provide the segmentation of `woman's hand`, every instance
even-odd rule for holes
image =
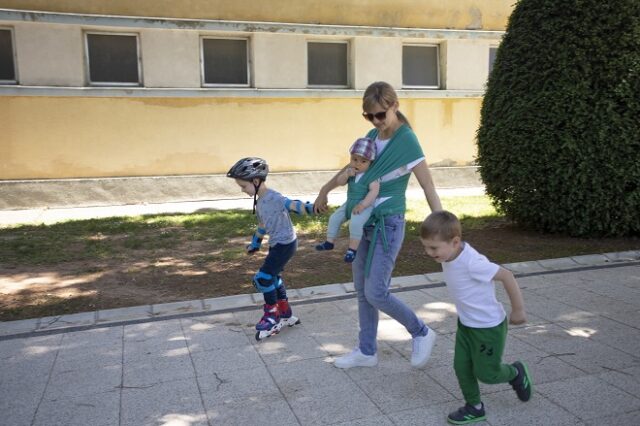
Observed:
[[[328,209],[328,205],[327,207],[328,201],[327,195],[325,192],[321,191],[320,192],[314,202],[314,213],[318,214],[322,213],[326,213]]]
[[[340,185],[338,182],[341,174],[345,173],[346,169],[349,167],[348,165],[344,167],[325,184],[321,189],[314,203],[314,213],[318,214],[321,213],[326,213],[328,210],[328,193],[335,188]]]

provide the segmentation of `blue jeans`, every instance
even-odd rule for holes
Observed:
[[[413,337],[427,335],[428,328],[404,302],[392,295],[389,291],[391,275],[395,265],[395,261],[403,243],[405,228],[404,215],[392,215],[385,218],[384,226],[388,243],[388,251],[385,252],[380,234],[377,237],[369,276],[365,278],[365,264],[373,232],[373,226],[365,227],[364,236],[358,248],[356,258],[352,265],[353,280],[357,294],[360,331],[359,336],[359,347],[361,352],[366,355],[374,355],[377,351],[377,345],[376,341],[380,310],[402,324]]]
[[[281,279],[280,275],[289,261],[294,255],[297,249],[297,240],[287,244],[276,244],[270,247],[260,271],[273,276],[273,283],[276,289],[267,293],[263,293],[264,299],[266,304],[273,305],[279,300],[287,299],[285,286]]]

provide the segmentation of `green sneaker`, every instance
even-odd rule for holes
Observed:
[[[456,411],[449,414],[447,418],[447,422],[451,424],[462,425],[481,421],[486,420],[485,410],[483,403],[480,409],[477,409],[471,405],[467,403],[466,405],[460,408]]]
[[[518,374],[514,379],[509,382],[516,393],[519,399],[524,402],[529,401],[533,393],[533,383],[531,379],[531,376],[525,363],[518,361],[512,364],[516,369]]]

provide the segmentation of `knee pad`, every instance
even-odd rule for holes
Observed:
[[[255,288],[262,293],[267,293],[276,290],[277,277],[274,277],[270,274],[266,273],[260,270],[253,278],[253,283]]]

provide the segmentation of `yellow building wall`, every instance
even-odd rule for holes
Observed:
[[[75,13],[174,18],[252,21],[392,27],[446,29],[504,30],[515,1],[511,0],[356,0],[334,0],[312,1],[290,0],[134,0],[0,0],[0,8]]]
[[[233,162],[244,156],[264,156],[274,171],[335,170],[348,162],[347,150],[354,139],[366,133],[370,126],[361,116],[361,100],[353,98],[270,98],[114,98],[3,96],[0,103],[0,115],[3,119],[0,149],[0,179],[24,179],[171,175],[225,173]],[[430,165],[463,165],[472,162],[475,154],[475,130],[479,124],[480,98],[455,99],[400,99],[401,109],[406,115],[418,135]]]

